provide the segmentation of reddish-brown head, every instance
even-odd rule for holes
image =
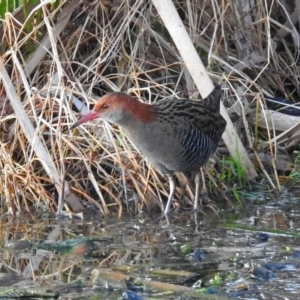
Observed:
[[[79,120],[71,126],[71,130],[72,129],[86,122],[99,118],[108,122],[119,125],[124,126],[133,121],[134,120],[146,123],[150,122],[154,119],[151,106],[140,102],[134,98],[126,94],[118,92],[114,92],[106,95],[100,98],[96,103],[93,110]]]

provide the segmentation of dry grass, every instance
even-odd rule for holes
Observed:
[[[150,1],[84,1],[79,8],[74,2],[61,1],[59,8],[51,10],[45,5],[39,5],[45,18],[29,33],[25,33],[24,26],[10,15],[1,23],[4,36],[1,47],[3,51],[0,63],[9,74],[14,89],[34,127],[34,136],[28,141],[8,99],[8,90],[0,85],[0,130],[0,193],[4,209],[14,212],[25,207],[29,210],[32,203],[55,210],[57,198],[61,197],[57,187],[69,183],[73,191],[83,199],[93,202],[104,215],[114,208],[121,214],[123,209],[142,209],[151,210],[159,206],[168,193],[168,183],[165,177],[151,168],[117,128],[108,124],[88,124],[70,132],[68,128],[81,115],[75,112],[76,99],[82,101],[84,114],[97,97],[111,91],[125,91],[148,102],[152,102],[165,97],[197,97],[198,93],[154,7]],[[178,11],[212,79],[217,82],[222,81],[226,88],[224,102],[232,118],[236,121],[238,133],[243,139],[248,148],[254,151],[256,165],[272,187],[281,187],[276,165],[277,143],[268,143],[277,134],[275,123],[265,134],[257,127],[259,112],[266,107],[262,91],[267,95],[278,94],[296,100],[299,96],[299,46],[298,33],[295,26],[296,1],[267,1],[257,0],[251,9],[240,6],[239,1],[207,1],[175,1]],[[57,173],[56,188],[43,162],[32,146],[33,139],[38,139],[46,151]],[[193,199],[193,184],[178,175],[177,199]],[[262,143],[270,146],[271,162],[266,169],[258,154]],[[212,190],[225,185],[211,166],[209,170]],[[29,20],[34,22],[34,10]]]

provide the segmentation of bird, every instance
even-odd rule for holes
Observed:
[[[81,118],[70,127],[71,130],[82,124],[95,119],[100,119],[119,126],[127,137],[132,143],[152,164],[156,168],[168,177],[169,183],[169,194],[166,206],[164,210],[165,215],[169,214],[175,191],[175,181],[173,176],[175,172],[197,172],[195,178],[195,183],[196,187],[195,191],[194,208],[196,210],[198,206],[198,200],[200,176],[200,168],[207,162],[210,157],[216,150],[219,142],[226,126],[226,122],[220,113],[220,103],[222,91],[221,86],[217,85],[211,93],[204,100],[178,99],[166,98],[150,104],[145,103],[125,93],[119,92],[112,92],[105,95],[96,102],[93,109],[86,115]]]

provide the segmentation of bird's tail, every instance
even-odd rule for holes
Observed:
[[[216,85],[214,89],[206,98],[202,100],[206,107],[208,107],[211,111],[218,112],[219,112],[220,108],[220,102],[222,91],[221,87],[220,85]]]

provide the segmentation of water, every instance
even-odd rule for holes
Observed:
[[[242,198],[244,205],[226,209],[217,214],[210,209],[195,216],[193,212],[175,213],[170,220],[170,224],[157,216],[125,216],[121,219],[110,216],[104,217],[97,214],[86,216],[85,221],[65,218],[59,221],[54,217],[46,214],[32,216],[24,216],[13,219],[3,216],[0,223],[1,255],[1,272],[0,281],[1,297],[8,296],[15,298],[29,294],[29,299],[37,299],[44,295],[50,299],[64,296],[73,299],[123,299],[127,299],[298,299],[300,274],[299,269],[300,248],[299,237],[299,197],[296,191],[275,196],[266,193],[256,194],[244,194]]]

